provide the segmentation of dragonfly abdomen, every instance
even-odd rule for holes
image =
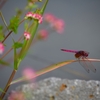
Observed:
[[[61,49],[61,50],[66,52],[77,53],[77,51],[71,50]]]

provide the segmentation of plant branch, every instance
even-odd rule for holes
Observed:
[[[1,11],[0,10],[0,14],[5,26],[6,26],[6,28],[8,31],[9,32],[8,26],[3,15]]]
[[[13,48],[10,48],[0,59],[0,60],[4,58],[12,49],[13,51]],[[19,39],[18,41],[22,41],[21,40],[23,36],[23,34]]]
[[[10,77],[4,89],[4,93],[3,91],[1,95],[0,94],[0,99],[2,100],[4,97],[6,93],[10,86],[10,84],[12,81],[16,72],[16,70],[13,70],[11,75],[10,76]]]
[[[10,34],[14,31],[10,31],[7,35],[2,42],[3,44],[4,42],[8,37],[9,35],[10,37]],[[24,19],[18,24],[20,25],[25,19]]]
[[[0,10],[2,8],[7,1],[8,0],[3,0],[3,1],[0,5]]]
[[[11,30],[7,35],[2,42],[3,44],[4,42],[12,32]]]

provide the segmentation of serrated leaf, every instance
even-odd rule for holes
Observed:
[[[15,42],[13,46],[12,47],[17,49],[22,47],[23,45],[23,44],[19,42]]]
[[[9,24],[8,28],[15,33],[17,33],[17,31],[19,24],[20,20],[19,17],[15,16],[10,20],[10,26]]]

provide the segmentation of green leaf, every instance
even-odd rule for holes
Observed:
[[[42,14],[43,16],[43,14],[48,2],[48,0],[46,0],[40,12],[40,14]]]
[[[21,61],[18,56],[17,51],[16,53],[16,48],[22,47],[22,43],[16,42],[14,40],[13,38],[13,40],[14,46],[13,44],[14,52],[14,70],[17,70],[19,65]]]
[[[25,22],[24,26],[25,30],[28,29],[29,23]]]
[[[22,14],[23,13],[22,10],[17,8],[16,11],[16,16],[20,17]]]
[[[4,65],[8,65],[6,66],[11,65],[9,63],[2,60],[0,60],[0,64]]]
[[[26,9],[33,10],[31,9],[38,8],[38,4],[37,6],[36,2],[42,2],[42,0],[34,1],[36,0],[28,0],[28,6],[27,4]]]
[[[35,71],[35,76],[32,78],[35,78],[39,76],[54,70],[56,69],[64,66],[75,62],[78,62],[80,60],[66,60],[68,61],[64,61],[51,65],[46,67],[36,72]],[[20,82],[25,81],[25,79],[26,78],[22,77],[20,78],[19,78],[11,82],[11,84],[14,84]],[[100,59],[88,59],[89,61],[96,62],[100,62]],[[87,62],[87,59],[83,59],[86,60]],[[83,61],[82,59],[81,61]]]
[[[5,38],[3,33],[0,33],[0,41],[3,41],[4,39]]]
[[[46,67],[36,72],[34,77],[32,78],[35,78],[39,76],[54,70],[56,69],[64,66],[74,62],[77,62],[77,60],[69,60],[61,62],[60,62]],[[19,78],[11,82],[11,84],[14,84],[20,82],[25,81],[25,79],[26,78],[22,77],[20,78]]]
[[[0,25],[0,41],[2,41],[5,37],[4,33],[3,32],[3,27],[4,26]]]
[[[19,68],[17,66],[18,58],[16,50],[17,45],[16,44],[18,43],[13,40],[15,39],[12,39],[14,44],[13,46],[14,50],[14,70],[17,70]]]
[[[0,25],[0,31],[3,30],[3,27],[4,26]]]
[[[29,4],[29,2],[32,2],[37,2],[37,1],[33,0],[27,0]],[[38,0],[39,3],[40,2],[42,2],[42,0]]]
[[[35,8],[38,8],[38,5],[34,4],[26,6],[26,8],[24,9],[29,10],[27,9],[31,10]]]
[[[32,42],[34,38],[39,24],[37,20],[34,20],[34,21],[30,26],[27,31],[31,34],[31,38],[29,40],[25,40],[23,44],[22,49],[21,49],[19,54],[18,54],[17,67],[18,67],[20,63],[25,57],[29,49],[29,47],[30,47]],[[43,6],[41,10],[40,9],[40,14],[43,14],[45,9],[48,2],[48,0],[46,0],[46,1]],[[36,9],[36,11],[37,11],[37,10]]]
[[[1,92],[5,93],[3,89],[0,88],[0,92]]]
[[[39,24],[37,20],[33,20],[35,21],[33,22],[28,30],[30,32],[31,36],[32,37],[28,40],[29,41],[25,40],[22,48],[19,55],[19,59],[21,59],[22,60],[25,56],[33,40],[37,30]],[[40,11],[39,9],[41,15],[42,14],[43,14],[48,2],[48,0],[46,0],[46,1],[41,9]],[[36,9],[36,11],[37,11],[37,10]]]
[[[17,49],[22,47],[23,45],[23,44],[19,42],[15,42],[13,46],[12,47]]]
[[[8,28],[15,33],[17,33],[17,31],[19,24],[20,20],[18,16],[14,16],[10,21],[10,26],[9,24]]]

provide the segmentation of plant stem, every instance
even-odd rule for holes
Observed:
[[[0,59],[0,60],[4,58],[13,48],[10,48]],[[21,40],[23,36],[23,35],[19,38],[18,42],[21,41]]]
[[[12,32],[11,30],[7,35],[2,42],[3,43],[8,37]]]
[[[0,14],[5,26],[6,26],[6,28],[8,31],[9,32],[8,26],[3,15],[1,11],[0,10]]]
[[[1,95],[0,94],[0,99],[2,100],[4,97],[6,93],[9,88],[12,81],[16,72],[16,70],[13,70],[11,75],[4,89],[4,93],[3,91]]]
[[[2,8],[7,1],[8,0],[3,0],[3,1],[0,5],[0,10]]]
[[[10,48],[0,59],[0,60],[4,58],[13,48]]]

